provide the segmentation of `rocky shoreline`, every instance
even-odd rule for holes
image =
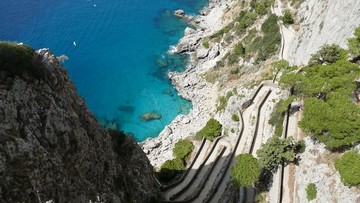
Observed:
[[[172,150],[175,143],[179,140],[189,136],[192,136],[202,128],[210,117],[210,114],[215,112],[215,107],[218,95],[217,84],[208,83],[205,79],[201,77],[201,73],[214,66],[224,53],[219,44],[212,44],[206,49],[201,43],[201,39],[210,35],[221,29],[227,23],[223,19],[224,11],[233,2],[229,0],[212,0],[207,7],[202,10],[200,15],[194,17],[186,16],[186,14],[179,16],[191,20],[190,24],[195,25],[196,29],[188,28],[185,29],[183,38],[181,38],[175,49],[174,53],[185,53],[190,55],[190,61],[185,71],[180,73],[178,72],[170,72],[168,75],[174,86],[177,90],[180,96],[191,101],[194,106],[188,115],[179,115],[168,125],[164,129],[157,138],[149,138],[143,142],[139,143],[149,159],[151,164],[156,168],[160,167],[162,163],[169,159],[173,159]]]

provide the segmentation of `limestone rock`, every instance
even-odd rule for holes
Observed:
[[[148,122],[149,121],[161,119],[162,115],[160,113],[153,111],[152,112],[148,112],[141,115],[141,118],[144,122]]]
[[[203,59],[207,57],[209,52],[209,49],[206,48],[202,46],[202,47],[197,50],[196,55],[198,59]]]
[[[180,17],[184,17],[185,15],[185,11],[181,9],[176,10],[174,11],[174,15]]]

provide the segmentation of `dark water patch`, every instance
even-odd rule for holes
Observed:
[[[118,110],[124,112],[129,113],[133,113],[135,111],[135,107],[130,105],[122,105],[118,107]]]

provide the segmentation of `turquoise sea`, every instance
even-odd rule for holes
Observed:
[[[184,10],[189,14],[195,14],[207,4],[207,0],[74,0],[5,0],[0,2],[0,40],[5,40],[23,42],[32,46],[36,49],[43,48],[49,48],[58,56],[64,54],[70,58],[64,63],[81,96],[85,99],[90,109],[102,122],[115,123],[126,132],[131,132],[139,142],[149,137],[154,137],[179,114],[187,114],[191,108],[191,103],[178,96],[165,74],[169,71],[183,71],[187,62],[187,57],[183,55],[172,55],[167,53],[171,46],[176,44],[182,35],[187,23],[173,16],[173,11],[180,8]],[[161,120],[145,122],[140,119],[140,114],[153,111],[162,114]]]

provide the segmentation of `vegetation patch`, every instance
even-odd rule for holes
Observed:
[[[350,96],[356,88],[354,80],[360,77],[360,70],[359,66],[348,61],[345,57],[344,51],[335,46],[324,46],[319,52],[312,56],[313,60],[312,65],[303,68],[297,73],[293,73],[283,74],[280,80],[280,84],[284,87],[291,87],[295,95],[304,100],[304,118],[299,122],[299,126],[306,132],[312,135],[317,139],[324,143],[329,149],[339,149],[360,141],[360,109],[352,100]]]
[[[309,201],[316,199],[317,193],[317,189],[315,184],[313,183],[309,183],[306,188],[306,192],[307,198]]]
[[[219,99],[219,103],[217,107],[217,110],[218,112],[224,110],[226,108],[227,104],[228,101],[231,96],[233,96],[233,94],[231,91],[227,93],[226,96],[221,96]]]
[[[185,170],[186,165],[186,161],[189,159],[192,152],[194,148],[194,145],[188,140],[179,140],[175,145],[173,149],[173,153],[175,157],[174,159],[164,162],[157,173],[157,177],[161,180],[167,182],[174,178],[175,177],[184,170]]]
[[[238,115],[236,114],[232,114],[232,117],[231,117],[233,121],[238,122],[240,120]]]
[[[360,154],[359,154],[354,151],[348,151],[339,159],[335,160],[335,167],[339,173],[340,173],[342,182],[346,185],[359,186],[360,184]]]
[[[5,70],[17,76],[22,77],[25,73],[29,74],[38,79],[45,77],[45,69],[43,66],[41,57],[33,50],[30,46],[11,42],[0,42],[0,69]]]
[[[283,126],[284,118],[286,114],[288,107],[291,103],[294,100],[295,96],[291,96],[284,100],[280,100],[276,105],[274,110],[271,114],[271,116],[269,120],[269,124],[275,126],[275,136],[281,137],[283,130]]]
[[[262,145],[262,147],[256,152],[258,157],[259,166],[263,169],[270,171],[275,171],[279,165],[285,162],[290,162],[294,161],[295,157],[296,151],[297,146],[292,137],[288,137],[287,139],[283,139],[279,137],[275,136],[272,136],[272,137],[268,139],[266,143]]]
[[[204,128],[198,132],[197,131],[196,137],[197,139],[201,139],[204,138],[208,140],[212,141],[217,137],[221,135],[222,129],[222,125],[216,119],[212,118],[210,119],[209,119]]]
[[[250,154],[241,154],[236,157],[236,162],[234,166],[232,167],[231,172],[231,176],[232,176],[235,187],[249,187],[251,186],[259,180],[260,174],[260,167],[258,163],[257,159]]]

